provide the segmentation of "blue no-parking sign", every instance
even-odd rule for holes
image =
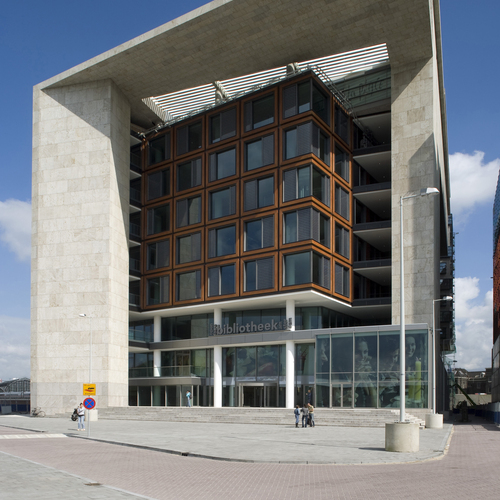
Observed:
[[[83,402],[84,407],[89,410],[93,409],[95,407],[96,403],[94,399],[89,397],[90,398],[86,398]]]

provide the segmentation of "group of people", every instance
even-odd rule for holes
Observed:
[[[314,408],[311,403],[304,404],[302,408],[300,408],[300,405],[297,405],[294,411],[295,419],[295,427],[298,428],[299,426],[300,415],[302,414],[302,428],[309,426],[311,427],[315,427],[314,414]]]

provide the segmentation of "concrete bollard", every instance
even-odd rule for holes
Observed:
[[[430,413],[425,415],[425,427],[431,429],[442,429],[443,427],[443,415]]]
[[[405,422],[396,422],[394,423],[386,423],[385,430],[385,450],[395,452],[406,452],[410,453],[419,451],[419,425],[415,423]]]

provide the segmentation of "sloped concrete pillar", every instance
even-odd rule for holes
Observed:
[[[89,336],[87,322],[80,320],[79,314],[84,313],[92,318],[93,381],[96,385],[97,408],[128,405],[128,253],[130,108],[127,100],[111,80],[106,80],[43,90],[34,88],[33,161],[32,288],[31,387],[32,405],[42,407],[48,415],[72,410],[82,399],[83,382],[88,382]]]

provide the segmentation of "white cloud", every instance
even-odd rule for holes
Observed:
[[[474,277],[455,278],[455,304],[457,360],[456,366],[470,370],[483,370],[491,365],[492,334],[493,322],[493,290],[488,291],[484,296],[480,298],[479,279]]]
[[[449,156],[451,184],[451,200],[452,214],[457,215],[466,212],[470,212],[477,205],[487,204],[492,205],[494,197],[500,165],[500,159],[498,158],[488,163],[484,163],[485,152],[475,151],[473,155],[462,153],[455,153]]]
[[[12,378],[30,377],[30,319],[5,316],[0,316],[0,378],[4,380],[8,380]]]
[[[31,253],[31,203],[13,199],[9,199],[4,202],[0,201],[0,240],[4,242],[11,251],[14,252],[19,260],[29,260]]]

